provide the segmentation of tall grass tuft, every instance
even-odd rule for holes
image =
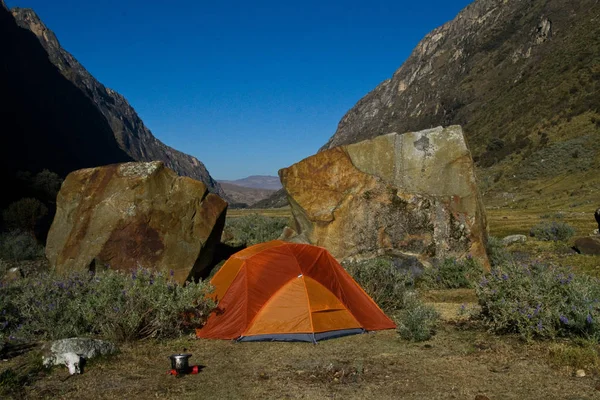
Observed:
[[[397,321],[399,335],[406,340],[420,341],[427,340],[432,336],[439,319],[438,313],[431,307],[426,305],[420,300],[414,287],[415,279],[411,272],[400,268],[394,264],[393,260],[386,258],[376,258],[374,259],[351,262],[345,262],[343,266],[357,282],[385,312],[394,317]]]
[[[433,267],[426,269],[421,277],[422,286],[433,289],[473,288],[478,279],[483,273],[483,267],[473,258],[469,256],[462,260],[451,258],[447,258],[435,263]]]

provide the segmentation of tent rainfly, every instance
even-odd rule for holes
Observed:
[[[214,290],[211,296],[218,301],[217,309],[211,314],[205,326],[196,332],[199,338],[234,339],[241,341],[306,341],[310,342],[370,331],[396,328],[394,322],[384,314],[377,305],[329,253],[323,248],[311,245],[290,243],[277,240],[249,247],[233,255],[221,268],[211,280]]]

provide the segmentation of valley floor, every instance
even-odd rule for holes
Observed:
[[[84,374],[70,377],[66,368],[58,367],[34,379],[16,398],[113,399],[354,399],[545,399],[600,399],[600,348],[597,344],[560,341],[523,342],[515,337],[493,335],[457,312],[463,303],[468,310],[476,308],[476,299],[473,289],[425,291],[421,297],[437,308],[443,319],[435,336],[427,342],[415,343],[402,340],[394,330],[352,336],[321,342],[317,345],[305,343],[235,343],[230,341],[183,339],[162,342],[144,341],[123,345],[118,355],[89,363]],[[589,213],[570,212],[564,214],[511,210],[488,210],[490,234],[498,237],[516,233],[528,233],[530,228],[541,221],[559,218],[575,227],[578,235],[586,235],[594,229],[593,210]],[[596,276],[600,275],[600,257],[578,255],[570,250],[569,243],[540,242],[529,240],[524,244],[515,245],[511,250],[567,265],[573,265],[575,269]],[[201,373],[177,378],[166,374],[170,366],[169,355],[183,351],[192,353],[191,363],[203,366]],[[0,362],[0,373],[25,363],[26,355]],[[288,216],[289,210],[269,211],[279,217]],[[240,216],[257,210],[234,210]],[[585,377],[576,377],[577,369],[585,370]]]
[[[84,374],[64,380],[68,373],[66,369],[58,367],[25,391],[26,398],[105,399],[322,399],[475,399],[478,394],[491,399],[591,399],[600,397],[598,376],[588,370],[586,377],[574,377],[574,369],[553,365],[553,343],[526,344],[515,339],[490,335],[463,322],[446,320],[435,337],[426,343],[412,343],[401,340],[393,330],[347,337],[321,342],[317,345],[305,343],[236,343],[228,341],[184,339],[162,343],[142,342],[123,347],[120,355],[91,363]],[[200,373],[179,378],[167,375],[170,354],[180,352],[185,348],[193,355],[190,362],[204,366]]]

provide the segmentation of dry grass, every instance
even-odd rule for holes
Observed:
[[[486,213],[488,221],[490,235],[500,237],[502,237],[513,234],[520,234],[529,235],[530,229],[541,222],[546,221],[563,221],[574,227],[576,231],[576,235],[582,236],[586,236],[598,228],[593,215],[595,208],[591,207],[588,212],[580,211],[540,210],[518,209],[487,209]]]
[[[284,208],[266,209],[227,209],[227,218],[234,218],[241,217],[253,214],[257,214],[268,217],[276,217],[291,218],[292,215],[290,207],[282,207]]]
[[[14,398],[115,399],[330,399],[473,399],[480,393],[491,399],[585,399],[600,398],[600,349],[597,344],[566,342],[542,342],[526,343],[509,336],[496,336],[488,333],[468,318],[469,313],[477,309],[477,300],[472,289],[422,291],[421,297],[440,312],[443,321],[432,340],[422,343],[402,341],[394,330],[329,340],[315,345],[304,343],[235,343],[231,341],[183,339],[159,342],[145,341],[124,346],[120,354],[111,358],[91,362],[84,374],[62,381],[67,375],[66,368],[58,367],[45,376],[41,376]],[[568,243],[539,242],[531,239],[525,243],[511,246],[511,250],[528,254],[532,257],[574,265],[582,271],[593,274],[600,270],[599,257],[577,255],[570,251]],[[488,210],[491,234],[501,237],[507,234],[528,233],[530,227],[541,221],[542,211]],[[191,362],[204,366],[200,374],[176,378],[166,374],[170,366],[168,355],[185,350],[193,354]],[[574,226],[580,235],[594,229],[592,214],[566,213],[562,220]],[[258,211],[262,215],[282,217],[289,216],[289,209]],[[0,372],[22,363],[22,356],[6,362],[0,362]],[[230,217],[242,216],[258,210],[230,210]],[[582,378],[574,377],[574,370],[582,367],[587,375]],[[460,310],[463,303],[467,312]]]
[[[509,338],[496,337],[461,323],[456,324],[446,323],[430,342],[418,344],[402,341],[394,331],[360,335],[322,342],[317,345],[305,343],[238,343],[214,340],[182,340],[158,343],[142,342],[123,348],[121,354],[109,359],[91,363],[84,374],[62,381],[67,375],[66,368],[57,367],[51,374],[35,383],[24,391],[25,398],[126,399],[316,399],[333,398],[356,399],[374,398],[383,399],[473,399],[479,393],[494,399],[563,399],[569,396],[591,398],[600,394],[595,388],[596,377],[573,378],[569,369],[551,367],[546,359],[549,352],[545,344],[528,345]],[[190,361],[204,366],[200,374],[177,378],[167,375],[170,354],[184,349],[194,354]]]

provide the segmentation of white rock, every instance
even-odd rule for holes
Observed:
[[[48,345],[44,346],[46,354],[42,358],[44,366],[49,367],[56,365],[67,365],[71,374],[82,372],[83,362],[88,359],[98,356],[112,354],[118,350],[113,343],[95,339],[81,338],[71,338],[69,339],[63,339],[55,341]]]
[[[511,235],[504,237],[501,241],[503,245],[507,246],[514,243],[523,243],[527,241],[527,237],[526,236],[521,234],[516,234],[518,235]]]
[[[70,352],[68,353],[59,354],[58,358],[60,358],[67,367],[69,371],[70,375],[77,374],[81,374],[82,370],[81,369],[85,360],[79,355],[75,353]]]
[[[584,370],[582,369],[580,369],[576,371],[576,377],[585,377],[586,375]]]

